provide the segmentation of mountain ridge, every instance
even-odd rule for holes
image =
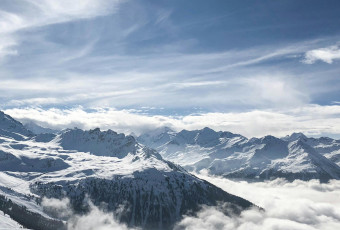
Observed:
[[[294,133],[282,138],[278,138],[270,135],[260,138],[246,138],[241,135],[228,132],[216,131],[206,127],[200,130],[183,130],[177,133],[172,130],[172,138],[166,143],[151,143],[160,153],[166,159],[171,160],[183,166],[184,168],[198,172],[203,169],[207,170],[212,174],[233,178],[246,179],[273,179],[279,177],[283,177],[289,180],[300,179],[306,180],[313,179],[318,179],[325,182],[331,179],[340,179],[340,141],[328,137],[310,138],[301,133]],[[297,154],[294,149],[289,149],[289,144],[296,141],[301,151]],[[146,144],[151,141],[147,139]],[[318,162],[316,158],[323,163]]]

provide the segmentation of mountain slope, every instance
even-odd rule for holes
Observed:
[[[262,138],[254,138],[248,139],[240,135],[234,134],[227,132],[216,132],[208,128],[191,131],[183,130],[178,133],[173,133],[170,141],[164,144],[152,143],[164,158],[172,161],[190,170],[199,171],[204,169],[215,175],[222,175],[226,177],[237,178],[260,179],[268,179],[282,177],[290,180],[299,179],[307,180],[312,179],[319,179],[322,181],[326,181],[330,179],[340,179],[340,169],[338,165],[334,164],[331,160],[337,159],[340,147],[340,142],[329,138],[308,138],[304,135],[300,133],[295,133],[281,139],[271,136],[267,136]],[[148,140],[144,143],[152,141]]]
[[[13,119],[13,118],[6,114],[1,111],[0,112],[0,135],[4,137],[14,138],[14,139],[18,140],[22,140],[28,137],[33,136],[33,133],[27,129],[19,122]]]
[[[88,204],[84,200],[89,199],[96,205],[107,204],[107,211],[115,211],[120,210],[120,220],[131,226],[138,226],[148,229],[168,229],[185,214],[191,211],[197,211],[201,205],[215,205],[221,201],[230,203],[230,208],[225,210],[229,215],[233,212],[238,213],[242,210],[251,207],[251,203],[239,197],[229,194],[207,182],[197,178],[178,166],[164,160],[157,152],[138,143],[133,137],[122,134],[118,134],[110,130],[102,132],[98,129],[87,131],[76,129],[71,129],[37,142],[38,136],[30,136],[19,140],[0,135],[0,194],[14,203],[26,206],[28,216],[30,212],[37,213],[42,218],[53,226],[58,226],[59,222],[54,223],[52,219],[45,213],[42,207],[38,205],[43,197],[54,198],[69,198],[73,208],[78,214],[88,211]],[[9,212],[5,203],[0,209]]]

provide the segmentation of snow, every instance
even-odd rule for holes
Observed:
[[[99,128],[92,130],[88,131],[84,131],[80,129],[75,128],[64,131],[55,138],[55,142],[59,143],[61,147],[65,150],[75,150],[83,152],[86,151],[90,152],[93,154],[101,156],[112,156],[122,158],[128,155],[127,154],[135,152],[137,143],[133,136],[126,136],[123,134],[119,134],[111,130],[101,132]]]
[[[184,130],[178,133],[172,133],[170,140],[166,143],[161,143],[156,139],[144,139],[145,143],[151,142],[164,158],[179,164],[189,170],[197,171],[206,170],[213,174],[241,178],[255,178],[262,177],[268,179],[271,177],[289,177],[288,179],[298,178],[303,179],[322,178],[326,177],[330,179],[340,179],[340,141],[334,140],[330,138],[307,138],[303,133],[294,133],[281,139],[273,136],[266,136],[262,138],[254,138],[248,139],[240,135],[227,132],[217,132],[208,128],[203,128],[205,129],[192,131]],[[336,166],[332,161],[338,164]]]
[[[27,228],[24,228],[18,223],[12,219],[7,215],[0,211],[0,230],[14,230],[20,229],[22,230]]]
[[[40,214],[46,218],[50,218],[38,203],[43,196],[61,198],[67,195],[72,202],[83,202],[85,194],[89,194],[94,202],[98,205],[102,202],[109,202],[109,208],[113,209],[124,202],[128,202],[132,209],[127,209],[126,213],[133,212],[129,223],[152,224],[156,221],[159,226],[174,223],[184,213],[201,205],[215,203],[217,198],[238,205],[243,208],[249,208],[252,204],[242,199],[223,192],[219,189],[193,176],[180,167],[168,161],[164,160],[158,152],[138,143],[134,137],[116,133],[112,130],[102,131],[98,129],[86,131],[75,128],[62,131],[57,134],[44,134],[34,135],[21,124],[4,114],[0,122],[3,132],[0,136],[0,194],[15,203],[26,207],[28,211]],[[207,139],[196,137],[196,141],[207,143]],[[173,132],[166,128],[165,132]]]
[[[0,165],[8,171],[23,172],[16,175],[23,178],[30,172],[38,172],[37,177],[32,180],[47,181],[58,181],[77,180],[86,177],[93,176],[103,178],[110,178],[116,175],[130,175],[136,171],[142,171],[146,169],[153,168],[164,171],[171,171],[171,169],[165,161],[161,161],[156,153],[149,152],[145,147],[136,143],[131,150],[131,152],[127,152],[123,158],[119,157],[104,156],[108,148],[102,147],[105,145],[100,145],[102,151],[99,155],[95,155],[91,152],[93,143],[89,143],[89,151],[85,152],[64,149],[59,145],[60,137],[59,135],[53,141],[46,143],[35,142],[31,140],[15,141],[16,145],[26,146],[22,149],[12,148],[11,144],[13,141],[7,142],[0,144],[0,151],[10,155],[10,159],[0,161]],[[14,185],[19,179],[13,178],[7,174],[0,172],[0,182],[3,186]],[[76,149],[80,147],[76,143],[73,148]],[[30,165],[30,159],[33,165]],[[95,138],[94,142],[98,141]],[[69,145],[68,148],[72,149]],[[85,148],[83,145],[81,148]]]
[[[112,200],[113,188],[120,195],[128,195],[132,200],[134,208],[138,194],[146,199],[145,204],[150,206],[157,202],[167,203],[174,213],[169,212],[170,217],[176,219],[186,202],[182,202],[186,194],[191,194],[198,185],[200,191],[205,191],[209,194],[209,185],[169,161],[174,162],[186,168],[197,172],[204,170],[216,175],[235,178],[245,178],[252,179],[256,178],[267,179],[282,177],[289,179],[340,179],[340,167],[334,163],[340,163],[340,141],[329,138],[308,138],[302,134],[295,134],[281,139],[273,136],[268,136],[248,139],[240,135],[227,132],[216,132],[209,128],[191,131],[185,130],[178,133],[168,128],[161,128],[142,135],[136,139],[143,141],[142,145],[132,136],[117,133],[111,130],[103,131],[97,129],[86,131],[77,128],[65,130],[57,134],[44,134],[34,135],[21,124],[5,114],[0,113],[0,194],[4,195],[16,203],[25,206],[30,210],[47,217],[49,217],[33,198],[43,195],[54,197],[68,193],[70,197],[78,198],[79,194],[93,191],[92,186],[101,186],[102,190],[109,189],[110,194],[102,194]],[[150,213],[145,210],[139,210],[144,222]],[[198,197],[199,202],[211,202],[212,197]],[[156,210],[161,213],[159,217],[161,221],[165,218],[165,212]],[[155,200],[149,200],[152,192]],[[55,190],[54,184],[63,191]],[[153,146],[156,150],[150,149],[148,145]],[[137,211],[133,210],[133,217]]]

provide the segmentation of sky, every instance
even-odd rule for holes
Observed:
[[[23,121],[31,120],[41,125],[58,129],[77,126],[81,128],[111,128],[118,131],[139,133],[165,125],[177,130],[184,129],[197,129],[209,126],[217,130],[226,130],[242,134],[248,137],[269,135],[283,136],[293,132],[302,132],[312,136],[325,135],[340,138],[340,2],[336,0],[323,1],[313,0],[258,1],[248,0],[179,1],[151,0],[138,1],[126,0],[70,0],[0,0],[0,109]]]

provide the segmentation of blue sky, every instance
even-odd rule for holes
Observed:
[[[229,130],[249,136],[259,136],[269,134],[284,135],[294,131],[302,131],[311,135],[326,135],[337,136],[340,132],[340,75],[340,1],[293,0],[279,1],[175,1],[147,0],[143,1],[97,0],[54,1],[50,0],[0,0],[0,108],[17,118],[34,120],[43,125],[59,128],[75,125],[87,128],[97,126],[125,131],[141,131],[157,126],[168,125],[176,129],[186,128],[193,129],[208,125],[216,129]],[[77,120],[75,113],[87,113],[85,120]],[[118,115],[131,118],[117,123]],[[93,122],[100,117],[106,121]],[[55,121],[58,116],[65,122]]]

